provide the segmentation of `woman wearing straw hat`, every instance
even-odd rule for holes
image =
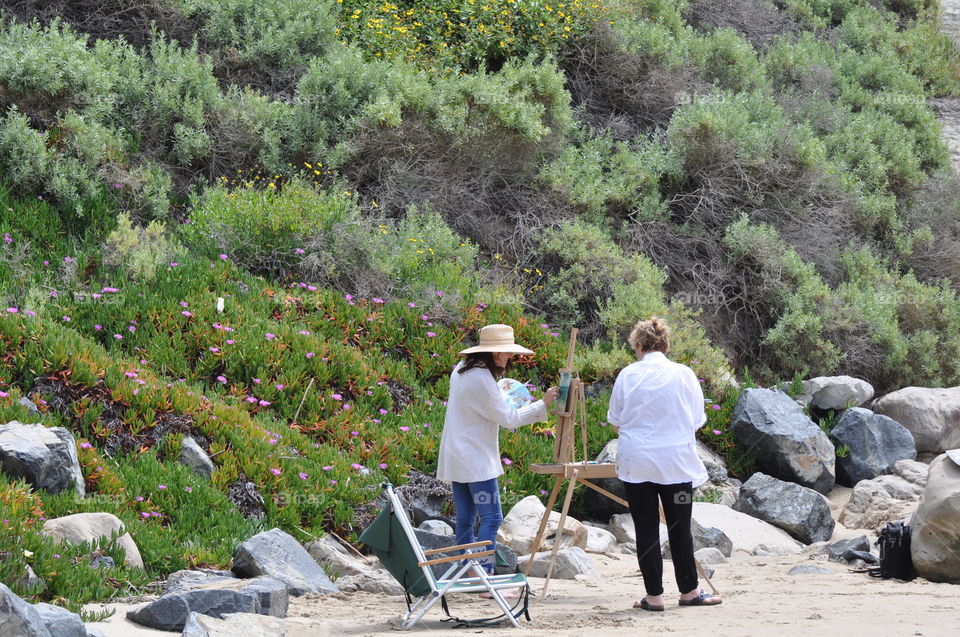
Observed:
[[[706,422],[703,393],[695,373],[689,368],[668,359],[670,329],[664,320],[654,317],[637,323],[630,334],[629,342],[639,360],[629,365],[620,372],[614,386],[609,405],[608,420],[619,433],[619,442],[616,461],[617,475],[623,483],[636,531],[638,560],[647,595],[633,606],[649,611],[664,611],[662,576],[663,568],[659,537],[659,508],[661,502],[667,525],[674,570],[680,594],[679,606],[704,606],[721,604],[721,598],[704,592],[699,588],[691,531],[693,487],[705,483],[709,476],[696,451],[695,431]]]
[[[513,327],[494,323],[480,329],[478,345],[460,351],[466,358],[455,366],[450,378],[450,390],[439,452],[437,478],[451,483],[456,511],[456,544],[488,540],[493,543],[486,550],[495,549],[496,535],[503,518],[500,501],[497,477],[503,473],[498,441],[499,427],[515,430],[521,426],[547,420],[547,408],[560,392],[554,387],[549,388],[542,399],[516,409],[509,407],[502,397],[496,381],[504,375],[511,359],[516,355],[529,354],[534,352],[515,343]],[[483,565],[489,572],[493,571],[495,560],[488,558]],[[480,525],[475,539],[474,526],[479,515]]]

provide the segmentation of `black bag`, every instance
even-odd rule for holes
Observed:
[[[881,531],[876,544],[879,548],[880,556],[880,566],[869,571],[871,576],[887,579],[893,578],[910,581],[916,578],[916,572],[913,565],[911,555],[911,528],[901,522],[888,522]]]

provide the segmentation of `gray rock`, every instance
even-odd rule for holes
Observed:
[[[556,559],[551,575],[552,578],[561,579],[576,579],[577,575],[582,575],[595,578],[599,576],[586,552],[581,548],[574,546],[560,548],[557,552]],[[520,568],[525,570],[528,559],[533,561],[528,574],[533,577],[545,577],[551,557],[551,551],[541,551],[532,556],[528,555],[520,558]]]
[[[251,537],[240,545],[235,553],[232,571],[240,577],[253,577],[268,575],[285,583],[292,595],[297,596],[307,593],[318,593],[325,594],[337,592],[337,588],[322,569],[296,539],[279,529],[275,528]]]
[[[426,520],[419,525],[418,528],[425,531],[439,535],[447,535],[451,536],[454,535],[454,529],[444,521],[432,519],[430,520]]]
[[[192,570],[181,570],[170,574],[167,579],[164,590],[164,594],[172,594],[209,586],[216,583],[236,583],[239,579],[230,571],[207,569],[194,569]]]
[[[930,388],[908,387],[886,395],[873,403],[872,408],[874,412],[889,416],[909,430],[914,438],[917,452],[941,453],[948,449],[960,446],[960,387],[944,388]]]
[[[874,394],[874,387],[866,381],[848,376],[834,376],[830,377],[819,377],[803,381],[803,395],[799,398],[808,397],[811,406],[822,411],[832,410],[837,411],[862,405],[872,398]]]
[[[330,575],[335,578],[354,575],[363,575],[371,573],[372,569],[367,561],[351,554],[334,538],[328,534],[321,538],[306,545],[306,549],[313,559]]]
[[[191,612],[196,612],[218,618],[234,613],[253,613],[278,617],[285,617],[289,601],[286,583],[268,576],[260,576],[252,579],[229,582],[213,582],[204,587],[172,593],[166,593],[154,601],[128,611],[127,618],[136,623],[161,630],[182,631]]]
[[[691,533],[695,552],[708,548],[716,548],[723,555],[728,557],[732,554],[733,548],[733,543],[722,530],[714,527],[704,527],[697,522],[696,519],[691,519]],[[661,541],[662,547],[662,554],[664,558],[672,559],[670,548],[669,541]]]
[[[197,475],[209,479],[215,469],[215,466],[208,454],[199,445],[192,436],[184,436],[181,443],[181,448],[178,461],[189,468]]]
[[[799,405],[782,392],[765,389],[750,388],[742,393],[735,407],[730,428],[742,450],[751,450],[755,452],[758,466],[773,477],[794,482],[825,494],[833,487],[835,474],[835,451],[833,445],[821,429],[805,414]]]
[[[87,632],[80,615],[59,606],[45,603],[38,603],[33,606],[40,615],[48,631],[55,637],[87,637]]]
[[[42,415],[39,409],[33,401],[26,397],[21,397],[18,402],[18,404],[26,408],[32,416],[40,416]]]
[[[0,634],[21,637],[52,637],[44,622],[42,617],[36,608],[16,595],[4,584],[0,582]]]
[[[368,573],[344,576],[336,580],[336,584],[341,591],[359,591],[387,595],[403,595],[404,591],[403,587],[386,570],[372,570]],[[449,563],[445,566],[449,569]]]
[[[614,551],[617,545],[617,539],[610,531],[590,525],[586,525],[588,533],[587,551],[597,553],[606,553]]]
[[[830,575],[835,572],[823,566],[811,565],[798,565],[791,568],[788,572],[789,575],[808,574],[817,574]]]
[[[911,556],[918,575],[932,581],[960,584],[960,467],[943,454],[931,463],[925,488],[918,507],[912,519]]]
[[[889,417],[861,408],[853,408],[845,411],[836,425],[831,431],[829,437],[836,447],[846,446],[849,452],[836,460],[836,472],[837,482],[845,486],[853,486],[860,481],[872,479],[880,475],[893,473],[895,463],[900,460],[915,460],[916,451],[912,434],[904,427]]]
[[[191,611],[180,637],[285,637],[289,634],[282,619],[268,616],[245,613],[231,614],[219,619]]]
[[[85,625],[86,635],[88,637],[106,637],[106,635],[98,628],[89,625]]]
[[[743,484],[739,498],[733,508],[738,511],[754,516],[784,530],[793,537],[807,544],[818,541],[827,540],[831,537],[835,526],[828,504],[822,496],[811,489],[783,481],[761,473],[756,473]]]
[[[726,562],[726,557],[718,548],[712,547],[708,547],[695,551],[694,556],[701,565],[708,565],[718,564]]]
[[[614,536],[618,543],[622,543],[629,542],[636,543],[636,533],[633,519],[629,513],[623,513],[611,516],[609,524],[609,530]]]
[[[584,499],[583,510],[585,517],[596,520],[607,520],[615,515],[628,513],[629,509],[615,501],[605,497],[589,497]],[[621,498],[626,499],[626,493],[622,481],[615,477],[613,478],[602,478],[590,480],[598,486]],[[609,440],[594,460],[598,463],[615,463],[619,441],[618,437]]]
[[[623,542],[618,545],[620,552],[627,554],[636,555],[637,551],[636,542]]]
[[[843,554],[850,550],[868,552],[870,551],[870,541],[866,535],[856,538],[844,539],[827,545],[826,552],[829,560],[834,561],[841,561]]]
[[[17,421],[13,421],[5,425],[0,425],[0,466],[7,476],[14,479],[22,478],[37,489],[42,489],[54,494],[72,490],[81,498],[85,496],[85,484],[76,451],[76,446],[72,433],[61,427],[48,428],[39,424],[26,425]]]
[[[97,555],[91,560],[90,565],[93,568],[114,568],[116,565],[112,557],[108,555]]]
[[[41,577],[40,579],[29,565],[25,565],[25,570],[21,578],[19,578],[16,582],[18,586],[26,590],[31,590],[38,586],[42,588],[46,586]]]

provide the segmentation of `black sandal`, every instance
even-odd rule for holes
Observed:
[[[715,595],[706,593],[702,589],[697,597],[687,600],[679,599],[679,606],[710,606],[722,604],[722,599]]]
[[[664,605],[652,605],[644,598],[638,603],[634,603],[634,608],[640,608],[646,611],[650,611],[661,612],[665,610]]]

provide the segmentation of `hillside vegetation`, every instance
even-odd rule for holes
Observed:
[[[800,376],[845,373],[865,378],[879,389],[960,383],[960,193],[927,98],[960,93],[959,54],[938,30],[936,1],[786,0],[672,0],[371,2],[366,0],[86,0],[0,3],[0,341],[0,420],[37,421],[19,401],[25,396],[40,409],[43,424],[66,426],[78,438],[88,499],[36,493],[23,483],[0,482],[0,579],[12,582],[28,562],[46,582],[44,590],[13,589],[30,598],[81,601],[129,591],[181,567],[227,564],[237,540],[277,525],[303,540],[327,530],[355,533],[355,510],[374,499],[380,480],[403,481],[409,470],[434,471],[449,367],[480,325],[503,321],[517,326],[519,341],[538,352],[514,374],[544,388],[562,363],[569,327],[582,328],[578,366],[591,388],[590,423],[605,419],[605,388],[630,357],[623,340],[637,318],[659,313],[674,325],[674,357],[698,371],[713,402],[702,438],[744,468],[727,432],[732,375],[768,384]],[[125,521],[145,557],[147,572],[117,566],[109,581],[80,562],[92,547],[63,550],[33,532],[42,519],[85,510],[110,511]],[[547,483],[522,467],[550,458],[550,422],[501,439],[509,495],[537,494]],[[183,435],[190,434],[218,464],[212,482],[203,482],[174,461]],[[592,425],[590,450],[595,453],[613,433]]]

